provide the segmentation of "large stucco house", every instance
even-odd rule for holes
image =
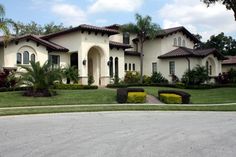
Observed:
[[[3,44],[3,38],[0,39],[0,68],[17,68],[17,65],[28,65],[30,61],[39,61],[42,65],[45,61],[50,60],[54,66],[65,66],[69,65],[78,67],[80,79],[82,84],[87,84],[88,76],[93,75],[96,85],[106,85],[110,83],[112,78],[116,74],[122,79],[125,75],[125,71],[140,71],[140,45],[134,34],[122,33],[119,30],[119,25],[115,25],[104,27],[100,27],[88,25],[82,25],[63,31],[43,36],[30,35],[26,35],[18,37],[12,37],[10,42],[5,47]],[[171,80],[171,74],[175,74],[177,77],[181,78],[185,71],[198,65],[207,66],[210,76],[216,76],[222,72],[222,62],[224,58],[219,52],[214,49],[196,50],[193,49],[195,44],[200,41],[186,29],[183,27],[174,27],[176,28],[165,29],[153,40],[146,41],[144,45],[144,75],[150,75],[154,72],[161,72],[166,79]]]

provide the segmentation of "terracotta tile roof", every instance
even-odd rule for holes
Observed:
[[[211,54],[216,55],[218,59],[223,60],[226,58],[219,52],[215,49],[214,48],[208,49],[192,49],[184,47],[180,47],[178,48],[158,57],[160,59],[173,58],[190,57],[196,57],[203,58]]]
[[[123,49],[132,48],[132,46],[131,45],[118,42],[113,41],[109,41],[109,44],[110,48],[122,48]]]
[[[70,51],[66,48],[50,41],[47,41],[40,38],[38,36],[29,34],[30,35],[25,35],[17,37],[14,37],[12,36],[9,42],[13,42],[14,41],[16,42],[23,39],[26,39],[34,41],[50,49],[50,50],[63,52],[67,52]],[[0,43],[4,44],[3,43],[3,41],[4,37],[0,37]]]
[[[116,30],[103,27],[99,27],[85,24],[82,24],[82,25],[61,31],[54,33],[49,34],[41,37],[43,39],[48,39],[58,36],[63,35],[65,34],[74,32],[79,31],[89,31],[102,33],[110,35],[118,34],[119,32]]]
[[[236,64],[236,56],[226,56],[227,59],[223,61],[223,63],[221,64],[225,65],[229,65]]]
[[[104,27],[110,29],[119,30],[121,26],[122,25],[116,24],[112,24],[114,25],[106,26]]]
[[[140,57],[140,52],[134,51],[125,51],[125,55],[130,56],[136,56]]]

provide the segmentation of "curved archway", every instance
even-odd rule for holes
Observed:
[[[102,68],[105,68],[101,66],[102,64],[102,59],[104,54],[101,48],[97,46],[94,46],[90,48],[87,55],[88,64],[87,62],[88,70],[88,77],[91,76],[93,76],[95,86],[96,85],[101,85],[101,74]]]

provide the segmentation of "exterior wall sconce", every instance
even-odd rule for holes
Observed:
[[[82,63],[84,64],[82,65],[86,65],[86,60],[84,59]]]

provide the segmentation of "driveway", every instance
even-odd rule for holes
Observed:
[[[231,112],[227,113],[223,112],[102,112],[98,113],[72,113],[44,115],[12,116],[8,117],[0,117],[0,157],[85,157],[235,157],[236,151],[236,112]]]

